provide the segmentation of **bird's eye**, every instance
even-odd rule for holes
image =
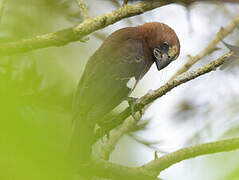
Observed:
[[[165,51],[168,51],[169,49],[169,43],[166,41],[164,41],[161,45],[161,49]]]

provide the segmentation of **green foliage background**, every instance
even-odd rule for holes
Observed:
[[[65,172],[61,161],[67,146],[67,141],[70,134],[71,112],[71,104],[73,91],[77,80],[73,78],[72,67],[80,61],[76,46],[71,46],[60,48],[51,48],[23,54],[13,55],[6,57],[1,57],[0,68],[0,114],[1,119],[0,132],[0,179],[5,180],[36,179],[59,179],[64,176]],[[58,0],[33,0],[18,0],[16,1],[7,1],[6,4],[0,27],[1,35],[1,42],[16,41],[20,39],[27,38],[41,34],[51,32],[64,27],[72,25],[67,16],[70,5]],[[78,71],[79,73],[82,65],[78,63]]]

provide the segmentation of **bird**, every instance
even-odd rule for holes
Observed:
[[[106,38],[102,44],[89,59],[79,82],[73,99],[72,112],[72,129],[71,140],[69,148],[69,153],[73,160],[77,162],[85,162],[89,160],[91,152],[92,146],[95,142],[94,137],[95,126],[100,123],[102,119],[130,95],[138,83],[150,69],[151,65],[155,63],[157,68],[159,71],[169,65],[172,61],[176,60],[180,53],[180,43],[178,37],[172,28],[163,23],[157,22],[150,22],[133,27],[128,27],[120,29],[114,32]]]

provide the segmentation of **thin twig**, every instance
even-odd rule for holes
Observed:
[[[183,148],[177,151],[168,154],[163,156],[158,159],[154,160],[143,166],[141,168],[147,171],[147,170],[153,172],[157,175],[162,171],[175,164],[184,160],[208,154],[231,151],[235,150],[239,148],[239,138],[231,138],[233,139],[224,140],[208,143],[200,144],[189,147]]]
[[[42,35],[39,35],[29,39],[25,39],[17,42],[13,42],[0,44],[0,56],[4,56],[27,52],[38,49],[50,47],[55,46],[63,46],[69,43],[77,41],[82,40],[83,37],[88,35],[98,30],[115,23],[123,19],[145,13],[146,12],[171,3],[181,3],[186,1],[184,0],[156,0],[152,1],[144,1],[132,4],[125,5],[109,13],[98,16],[94,18],[89,18],[78,25],[55,32]],[[195,2],[205,2],[205,0],[187,0],[192,3]],[[225,0],[222,2],[234,2],[238,3],[239,0]],[[212,2],[215,0],[207,0],[207,2]]]
[[[82,14],[83,20],[84,20],[88,18],[88,13],[87,8],[84,2],[82,1],[84,0],[76,0],[77,3],[81,11],[81,16]]]
[[[160,0],[153,1],[145,1],[137,3],[130,5],[126,5],[120,8],[109,13],[98,16],[94,18],[89,18],[84,21],[78,25],[68,28],[52,33],[46,34],[23,40],[15,42],[0,44],[0,56],[4,56],[9,55],[31,51],[37,49],[45,48],[53,46],[62,46],[67,44],[71,42],[79,41],[84,37],[96,31],[121,20],[125,18],[141,14],[143,13],[170,3],[172,1]]]
[[[227,26],[220,28],[219,33],[218,31],[214,37],[203,50],[196,55],[194,56],[190,56],[187,62],[179,69],[177,71],[170,79],[171,80],[175,78],[177,76],[187,71],[188,69],[202,58],[206,56],[211,53],[217,49],[216,46],[220,41],[221,40],[225,38],[228,35],[238,26],[239,22],[239,15],[237,15],[237,16],[233,18]]]
[[[176,77],[175,79],[171,80],[162,86],[158,89],[157,90],[148,92],[148,93],[140,98],[137,102],[134,107],[134,112],[140,111],[142,110],[154,101],[167,93],[174,88],[180,85],[196,78],[202,75],[210,72],[216,70],[216,68],[223,64],[225,60],[226,61],[232,56],[233,52],[229,51],[229,52],[223,55],[216,60],[197,69],[194,69],[184,73]],[[103,149],[104,151],[106,151],[101,154],[105,155],[107,155],[102,157],[107,158],[114,148],[120,137],[122,137],[124,133],[129,131],[129,127],[132,127],[131,124],[134,126],[135,122],[125,121],[126,122],[123,121],[131,115],[131,111],[130,107],[128,107],[122,112],[118,115],[116,119],[112,119],[111,121],[107,120],[106,119],[107,125],[104,125],[104,121],[101,125],[103,127],[110,127],[110,129],[109,130],[114,128],[121,124],[124,129],[124,130],[120,129],[116,132],[115,133],[114,137],[110,138],[108,142]],[[111,124],[108,123],[110,122]]]

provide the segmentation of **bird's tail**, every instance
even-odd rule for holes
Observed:
[[[80,172],[82,172],[81,168],[90,160],[92,146],[93,144],[93,139],[94,137],[93,130],[85,125],[84,122],[88,120],[86,119],[85,118],[83,122],[84,123],[79,123],[83,121],[79,121],[79,117],[78,119],[74,121],[75,123],[72,129],[72,133],[70,142],[67,154],[67,159],[69,162],[73,171]]]

